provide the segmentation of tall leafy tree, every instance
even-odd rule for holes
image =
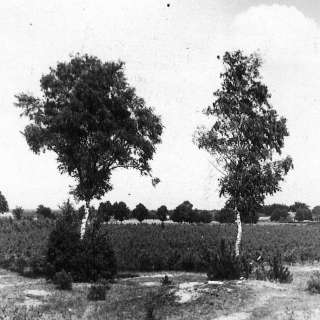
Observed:
[[[127,206],[123,201],[118,202],[120,203],[116,202],[113,205],[114,218],[120,221],[121,222],[126,219],[128,219],[129,213],[130,213],[130,209]]]
[[[280,160],[274,160],[274,153],[281,155],[281,150],[284,145],[284,137],[289,135],[287,130],[285,117],[280,118],[269,102],[271,96],[266,85],[262,84],[259,69],[262,62],[258,54],[246,56],[240,51],[230,53],[226,52],[223,58],[225,70],[221,75],[222,80],[221,89],[214,92],[215,100],[204,112],[207,116],[214,116],[215,121],[210,130],[200,126],[195,135],[194,140],[198,147],[206,150],[214,156],[216,168],[222,173],[219,180],[220,196],[227,196],[226,207],[236,210],[238,232],[235,249],[238,256],[242,233],[240,214],[251,215],[258,211],[266,196],[271,195],[280,190],[279,183],[292,167],[292,158],[288,156]]]
[[[161,205],[163,206],[160,206],[157,210],[156,214],[159,220],[163,221],[167,220],[167,216],[169,212],[166,206],[165,205]]]
[[[142,175],[150,174],[151,170],[149,162],[153,157],[156,145],[161,142],[161,136],[163,128],[160,117],[154,114],[154,110],[146,106],[144,100],[136,95],[135,89],[128,84],[124,74],[124,63],[120,61],[103,63],[98,58],[87,55],[82,56],[76,55],[67,63],[58,63],[56,68],[51,68],[49,74],[42,76],[40,83],[42,98],[37,98],[32,95],[23,93],[16,95],[18,101],[15,105],[23,109],[22,115],[28,117],[31,123],[26,126],[23,133],[31,150],[38,155],[42,151],[49,150],[57,153],[58,168],[61,173],[67,173],[76,180],[76,186],[71,190],[76,199],[86,203],[86,213],[81,226],[81,237],[84,234],[89,213],[90,201],[95,198],[99,199],[113,187],[110,182],[111,174],[116,168],[133,168],[139,170]],[[153,178],[152,185],[158,184],[159,179]]]
[[[133,209],[132,214],[134,218],[136,218],[141,224],[141,222],[149,217],[149,212],[148,210],[143,204],[139,203],[140,204],[136,205],[135,209]]]
[[[3,213],[9,211],[9,208],[8,203],[5,197],[1,192],[0,190],[0,212]]]
[[[171,216],[172,221],[181,223],[182,222],[186,221],[188,216],[191,214],[193,206],[189,201],[184,201],[184,202],[176,207],[173,212],[172,217]]]
[[[297,212],[298,209],[309,209],[309,205],[305,204],[307,203],[295,202],[294,204],[289,207],[289,210],[293,212]]]
[[[109,202],[111,201],[107,201],[105,202],[101,202],[99,205],[99,207],[97,213],[98,218],[103,221],[108,222],[114,215],[114,210],[113,205]]]

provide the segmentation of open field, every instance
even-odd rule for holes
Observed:
[[[313,270],[319,269],[319,266],[304,266],[289,267],[294,279],[291,284],[280,284],[254,280],[230,281],[208,283],[206,275],[202,273],[171,272],[163,273],[139,273],[137,277],[116,279],[107,292],[107,300],[94,302],[87,299],[90,284],[86,283],[74,284],[72,292],[58,290],[50,283],[41,278],[37,279],[25,278],[6,270],[0,269],[1,306],[0,311],[0,319],[112,319],[116,320],[133,319],[148,319],[147,314],[153,315],[155,319],[180,320],[184,319],[205,320],[213,319],[224,320],[256,320],[260,319],[271,320],[283,320],[306,319],[315,320],[320,318],[319,295],[312,295],[306,291],[306,284]],[[161,285],[160,281],[166,273],[173,282],[169,287]]]

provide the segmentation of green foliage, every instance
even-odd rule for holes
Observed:
[[[141,224],[141,222],[149,217],[149,214],[148,209],[142,204],[140,202],[132,212],[133,217],[136,218]]]
[[[67,290],[71,291],[72,289],[72,279],[71,275],[66,273],[64,269],[61,269],[63,270],[54,274],[53,280],[54,284],[60,289],[63,290]]]
[[[172,221],[182,223],[180,222],[187,221],[188,217],[192,214],[192,209],[193,205],[188,201],[184,201],[184,202],[175,208],[171,217]]]
[[[163,277],[160,281],[163,286],[167,285],[171,285],[172,283],[172,279],[171,279],[166,275],[165,274],[164,279]]]
[[[215,213],[215,220],[221,223],[235,223],[236,218],[236,214],[234,210],[228,208],[224,208],[219,211]]]
[[[157,209],[157,214],[156,212],[158,219],[160,219],[162,221],[166,221],[167,219],[168,212],[169,212],[166,206],[164,205],[163,205]]]
[[[255,224],[257,223],[259,219],[259,215],[258,211],[252,211],[248,212],[244,211],[245,212],[240,212],[241,217],[241,221],[244,223],[251,224]]]
[[[145,101],[136,95],[134,88],[129,86],[124,74],[124,63],[120,61],[103,63],[97,57],[86,55],[82,56],[77,55],[66,63],[58,63],[56,68],[50,68],[49,74],[43,75],[40,81],[42,94],[42,98],[37,98],[32,95],[23,93],[16,95],[18,102],[14,105],[23,109],[22,115],[29,118],[30,124],[25,127],[24,135],[31,150],[37,154],[41,151],[52,150],[57,154],[58,167],[61,173],[67,173],[76,180],[76,185],[72,192],[77,199],[89,202],[94,198],[100,199],[104,194],[112,189],[110,181],[112,171],[117,168],[135,168],[145,175],[151,171],[148,161],[152,160],[156,145],[161,142],[160,138],[163,128],[160,117],[154,115],[154,110],[145,106]]]
[[[314,220],[319,221],[320,219],[320,206],[315,206],[312,210],[312,215],[313,213]]]
[[[13,217],[17,220],[21,220],[24,213],[24,209],[23,211],[22,207],[17,207],[12,211]]]
[[[68,200],[61,208],[61,214],[57,220],[49,238],[47,257],[48,268],[47,269],[47,277],[50,278],[54,272],[58,272],[63,269],[72,275],[74,281],[96,281],[100,278],[110,279],[116,275],[117,269],[115,255],[105,230],[98,220],[93,220],[89,226],[82,241],[80,238],[80,225],[81,221],[78,214]]]
[[[225,70],[221,75],[222,80],[221,89],[214,92],[215,100],[204,112],[208,117],[214,116],[216,121],[210,129],[204,128],[199,128],[195,135],[194,140],[198,147],[206,150],[215,158],[216,166],[223,174],[219,180],[220,196],[228,196],[226,206],[239,212],[251,215],[259,210],[267,194],[271,195],[280,190],[279,183],[292,167],[292,160],[290,156],[282,160],[272,161],[274,151],[280,155],[284,144],[284,138],[289,135],[286,126],[286,118],[280,118],[269,102],[271,96],[266,85],[261,83],[259,69],[262,63],[261,59],[256,53],[246,57],[240,50],[232,53],[226,52],[223,58]]]
[[[306,220],[310,220],[313,221],[313,218],[311,210],[306,208],[299,208],[296,210],[295,219],[295,220],[300,221]]]
[[[269,260],[270,269],[267,272],[267,279],[272,282],[275,281],[275,282],[284,283],[291,283],[293,280],[292,276],[288,268],[283,265],[282,258],[281,254],[278,252],[271,258]]]
[[[102,301],[106,300],[107,290],[110,290],[110,288],[108,284],[106,283],[101,283],[97,285],[91,285],[87,298],[92,301]]]
[[[55,216],[52,211],[49,207],[46,207],[42,205],[39,205],[37,209],[36,208],[36,213],[38,217],[46,218],[51,219],[55,219]]]
[[[9,208],[8,203],[5,197],[4,198],[4,194],[3,196],[0,190],[0,213],[3,213],[9,211]]]
[[[214,252],[210,254],[209,266],[207,274],[209,280],[231,280],[240,279],[241,277],[248,278],[252,271],[252,268],[248,261],[247,257],[243,255],[241,256],[236,256],[235,251],[232,247],[231,243],[227,244],[224,238],[221,238],[220,248]]]
[[[114,210],[113,205],[109,202],[111,201],[107,201],[105,202],[101,202],[99,205],[99,207],[97,213],[97,218],[103,221],[108,222],[114,215]]]
[[[128,218],[130,211],[130,210],[127,206],[123,201],[119,202],[115,202],[113,205],[114,218],[122,222],[124,220]]]
[[[317,269],[316,272],[315,270],[311,276],[311,278],[307,283],[307,290],[314,294],[319,294],[320,292],[320,273]]]
[[[295,202],[293,206],[292,204],[289,208],[289,210],[293,212],[297,212],[298,209],[309,209],[309,206],[307,204],[299,202]]]
[[[288,215],[288,211],[285,209],[276,208],[271,215],[271,216],[270,220],[273,221],[285,221],[287,219]]]
[[[289,207],[287,205],[274,203],[275,204],[267,205],[263,205],[261,208],[261,213],[267,216],[271,216],[273,212],[277,209],[284,210],[287,212],[289,211]]]
[[[82,220],[84,217],[86,212],[85,209],[86,209],[85,205],[83,205],[78,209],[77,214],[79,219]],[[88,221],[91,221],[94,217],[95,219],[97,212],[96,214],[96,210],[94,206],[90,206],[89,209],[89,214]]]

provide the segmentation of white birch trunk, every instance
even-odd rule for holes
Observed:
[[[85,233],[87,224],[87,222],[89,215],[89,211],[90,203],[88,202],[86,202],[85,209],[85,214],[83,219],[82,220],[81,225],[80,236],[81,234],[81,238],[82,240]]]
[[[240,245],[242,237],[242,226],[240,216],[240,214],[237,210],[236,221],[238,230],[236,242],[235,246],[235,250],[236,256],[239,256],[240,252]]]

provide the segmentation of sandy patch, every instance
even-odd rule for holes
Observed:
[[[44,298],[50,295],[51,295],[51,293],[47,291],[43,290],[25,290],[24,292],[27,297],[34,298]]]
[[[146,286],[157,286],[161,283],[155,282],[143,282],[145,283],[141,283],[141,285]]]

